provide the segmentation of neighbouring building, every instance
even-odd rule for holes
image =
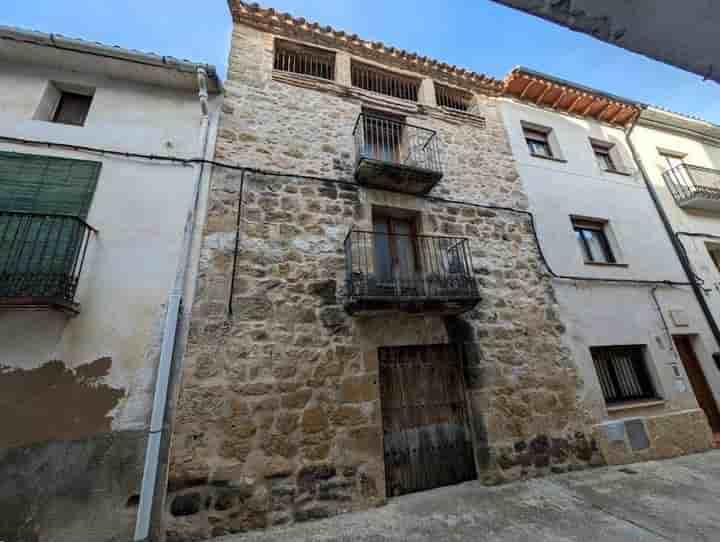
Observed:
[[[718,348],[666,231],[626,139],[626,132],[642,112],[634,102],[519,67],[506,78],[506,97],[501,108],[521,180],[527,192],[541,246],[556,277],[554,286],[566,332],[563,337],[581,374],[583,403],[590,409],[594,433],[607,462],[618,463],[670,457],[708,449],[713,444],[700,395],[693,394],[694,375],[687,367],[691,362],[713,367],[712,355]],[[657,141],[638,131],[637,141]]]
[[[715,322],[720,321],[720,127],[702,120],[673,113],[649,106],[643,110],[631,135],[631,140],[647,175],[669,220],[674,234],[689,262],[693,273],[702,287],[703,296]],[[707,415],[713,431],[720,434],[720,413],[717,405],[720,398],[720,356],[709,357],[700,347],[695,351],[684,341],[678,348],[699,403]]]
[[[220,84],[211,66],[20,29],[0,27],[0,255],[0,540],[7,542],[132,540],[167,300],[183,262],[183,240],[189,213],[192,209],[200,166],[148,156],[203,157],[200,141],[204,115],[197,95],[207,84],[210,149],[219,106]]]
[[[254,5],[231,1],[234,27],[226,92],[215,160],[235,166],[214,169],[181,392],[175,415],[165,522],[168,541],[192,540],[318,518],[379,504],[389,497],[480,477],[487,484],[588,467],[603,462],[592,436],[592,415],[579,394],[584,389],[562,321],[554,287],[541,261],[527,208],[527,199],[499,111],[502,82]]]
[[[493,0],[499,3],[545,19],[605,42],[694,73],[703,78],[720,83],[720,71],[717,66],[720,52],[715,36],[720,22],[720,12],[713,0],[686,0],[679,2],[672,0],[602,0]]]

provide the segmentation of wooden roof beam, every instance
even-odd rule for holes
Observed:
[[[611,124],[615,124],[621,115],[626,112],[626,108],[622,106],[620,106],[618,111],[617,112],[609,121]]]
[[[552,109],[557,109],[560,104],[567,94],[567,90],[562,90],[561,94],[560,95],[555,101],[552,105]]]
[[[604,106],[594,115],[597,120],[601,120],[603,115],[605,114],[612,105],[612,103],[610,102],[606,102]]]
[[[581,115],[583,116],[587,116],[594,105],[595,106],[599,102],[593,99],[586,108],[582,111]]]
[[[548,84],[546,87],[540,94],[536,100],[536,105],[540,105],[547,94],[553,90],[553,85]]]
[[[609,122],[609,118],[610,118],[615,115],[620,111],[622,110],[622,106],[621,105],[617,103],[610,104],[616,107],[614,108],[610,108],[610,107],[603,113],[603,117],[598,117],[598,120]]]
[[[573,101],[567,110],[568,113],[572,113],[575,106],[586,96],[580,95],[573,100]]]
[[[521,99],[525,98],[526,95],[528,91],[537,81],[535,80],[530,80],[521,93],[520,96]]]

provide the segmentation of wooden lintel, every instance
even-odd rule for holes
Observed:
[[[526,95],[528,91],[536,82],[535,80],[530,80],[523,90],[520,95],[520,98],[523,99]]]
[[[555,101],[552,105],[552,109],[557,109],[559,105],[565,97],[567,95],[567,91],[563,90],[560,95]]]

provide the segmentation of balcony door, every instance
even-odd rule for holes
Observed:
[[[364,154],[371,159],[396,164],[402,164],[403,132],[404,118],[370,111],[366,111],[364,115]]]
[[[665,167],[666,174],[669,178],[683,194],[692,187],[692,181],[689,176],[687,169],[681,166],[685,164],[683,155],[671,153],[661,153],[662,162]]]
[[[417,295],[417,289],[422,285],[418,253],[416,228],[413,220],[405,218],[398,218],[376,214],[374,218],[374,231],[375,235],[374,250],[375,273],[378,287],[392,291],[393,295]]]

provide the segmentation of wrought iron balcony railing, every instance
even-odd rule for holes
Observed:
[[[680,207],[713,211],[720,210],[720,170],[716,170],[687,164],[680,164],[662,173],[666,184]]]
[[[375,115],[364,112],[358,116],[353,133],[356,151],[356,166],[355,175],[358,182],[371,186],[417,194],[426,193],[442,179],[443,175],[441,164],[438,138],[436,132],[429,129],[411,125],[394,118]]]
[[[59,214],[41,214],[25,212],[0,211],[0,306],[52,306],[77,311],[78,307],[75,297],[90,238],[96,230],[79,217]]]
[[[469,252],[469,241],[464,238],[414,235],[404,235],[352,230],[345,239],[347,304],[348,312],[389,309],[396,309],[413,312],[436,311],[452,313],[465,312],[475,306],[480,299],[476,281],[473,276]]]

